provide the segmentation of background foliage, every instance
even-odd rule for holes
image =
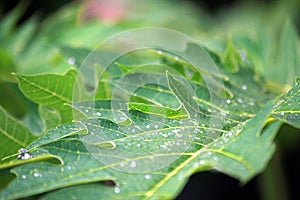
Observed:
[[[290,1],[275,1],[271,4],[255,3],[239,4],[230,9],[223,10],[213,17],[208,13],[188,3],[164,1],[126,1],[125,7],[120,6],[115,15],[107,15],[98,6],[98,12],[87,12],[93,6],[97,8],[92,1],[73,2],[41,21],[37,14],[24,21],[20,20],[28,5],[21,3],[11,11],[1,17],[0,26],[0,138],[1,144],[0,159],[16,154],[20,147],[26,147],[34,157],[28,160],[17,160],[15,156],[1,161],[0,198],[5,199],[12,199],[30,196],[34,199],[59,199],[80,195],[85,198],[122,199],[175,198],[193,173],[200,171],[222,172],[238,179],[244,183],[263,170],[276,149],[272,142],[283,122],[287,124],[281,127],[278,140],[280,153],[271,161],[271,168],[260,177],[261,197],[288,198],[289,194],[296,199],[298,194],[293,190],[293,182],[285,179],[285,171],[279,168],[284,167],[278,159],[290,159],[294,166],[298,166],[294,156],[299,137],[295,132],[299,132],[300,88],[296,78],[300,76],[298,32],[294,22],[300,19],[297,13],[298,3]],[[112,118],[108,100],[111,88],[115,85],[114,78],[142,65],[151,63],[168,65],[190,80],[196,92],[197,101],[204,117],[210,116],[210,112],[224,112],[219,107],[205,103],[210,99],[201,77],[185,61],[168,54],[151,50],[122,57],[112,67],[97,94],[97,108],[103,119],[99,122],[96,116],[89,116],[89,101],[72,105],[72,93],[77,70],[84,58],[98,43],[110,36],[124,30],[148,26],[156,26],[170,28],[188,34],[204,46],[226,77],[225,86],[228,93],[227,106],[228,113],[223,130],[216,130],[216,138],[210,138],[204,134],[208,131],[208,121],[203,120],[203,124],[190,128],[185,125],[178,125],[176,119],[182,112],[177,109],[179,105],[187,106],[194,103],[179,98],[183,93],[180,81],[171,75],[160,74],[156,77],[167,77],[169,88],[161,88],[156,85],[145,86],[136,92],[136,97],[132,98],[130,118],[134,123],[130,128],[142,133],[146,130],[137,127],[145,127],[152,121],[148,117],[155,114],[162,118],[169,117],[158,127],[150,127],[151,131],[161,131],[158,142],[169,132],[163,132],[162,126],[176,133],[171,143],[176,144],[178,134],[185,135],[193,131],[197,131],[197,140],[184,155],[169,166],[157,172],[141,174],[125,174],[101,165],[92,158],[77,137],[103,128],[115,143],[101,143],[100,148],[112,148],[116,146],[140,145],[139,151],[158,148],[143,143],[135,144],[131,137],[118,143],[121,138],[117,138],[118,123]],[[196,187],[209,188],[210,175],[203,175]],[[80,122],[73,122],[72,108],[76,110],[84,116]],[[109,188],[110,182],[99,181],[115,180],[116,186]],[[291,168],[294,178],[298,177],[297,169]],[[273,184],[288,182],[290,187]],[[136,160],[131,160],[129,166],[136,166]],[[210,198],[217,194],[209,191]],[[159,94],[159,98],[153,98],[153,94]],[[147,73],[139,75],[147,78]],[[164,108],[163,114],[157,112]],[[290,194],[284,190],[292,190]],[[178,132],[177,127],[183,128]]]

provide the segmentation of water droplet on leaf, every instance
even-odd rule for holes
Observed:
[[[77,60],[73,57],[71,57],[68,59],[68,63],[72,65],[74,65],[76,61]]]
[[[151,179],[151,175],[147,174],[145,176],[146,179]]]
[[[34,172],[33,176],[36,177],[42,177],[42,174],[38,173],[39,172]]]
[[[130,166],[130,167],[135,168],[136,166],[136,162],[135,161],[131,161]]]
[[[31,158],[33,156],[29,153],[28,153],[26,148],[20,148],[18,151],[19,154],[17,158],[23,160],[27,160]]]
[[[120,193],[120,188],[116,186],[115,189],[115,193],[118,193],[116,194]]]

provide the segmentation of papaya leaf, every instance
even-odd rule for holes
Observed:
[[[53,107],[59,111],[61,116],[62,122],[70,122],[72,119],[72,113],[70,107],[63,104],[67,103],[71,103],[73,98],[72,94],[74,86],[75,79],[77,72],[74,70],[70,70],[64,76],[60,75],[48,74],[32,76],[22,75],[18,74],[17,77],[19,81],[19,86],[24,95],[31,100],[36,103],[41,105]]]

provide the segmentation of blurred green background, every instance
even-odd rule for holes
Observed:
[[[165,26],[185,33],[215,50],[223,46],[218,44],[218,39],[212,40],[206,40],[207,36],[217,38],[221,35],[230,34],[231,30],[240,29],[251,32],[261,29],[265,30],[264,24],[269,24],[278,19],[271,19],[276,16],[280,21],[285,12],[291,15],[298,29],[298,34],[300,27],[300,1],[277,1],[271,0],[249,1],[227,0],[193,0],[187,1],[182,0],[180,1],[173,1],[175,5],[161,1],[156,7],[152,7],[145,11],[139,10],[138,6],[126,14],[127,20],[126,25],[118,22],[123,17],[121,12],[111,15],[100,9],[101,14],[81,15],[82,18],[100,18],[106,25],[98,28],[103,30],[100,38],[96,38],[91,33],[91,37],[79,42],[73,34],[80,34],[85,31],[79,29],[74,32],[68,31],[66,37],[61,37],[60,27],[51,26],[52,30],[45,30],[51,32],[53,40],[61,41],[65,44],[77,47],[86,47],[91,48],[98,42],[104,39],[112,34],[127,28],[150,26]],[[182,192],[177,199],[244,199],[300,199],[300,193],[298,189],[298,180],[300,180],[300,163],[299,159],[300,151],[300,136],[299,131],[284,124],[276,139],[277,145],[277,151],[270,164],[271,167],[266,170],[263,174],[258,176],[244,186],[239,185],[238,181],[225,175],[214,172],[209,172],[199,173],[192,176]],[[14,0],[0,2],[0,15],[1,19],[21,2],[27,4],[22,15],[18,20],[16,29],[23,26],[26,21],[33,19],[43,23],[46,18],[57,11],[61,7],[73,1],[67,0],[46,0],[42,1],[34,0],[30,1]],[[21,118],[24,113],[15,111],[10,105],[16,105],[23,106],[22,99],[16,99],[15,96],[22,96],[10,88],[16,87],[13,80],[8,83],[3,85],[0,80],[0,104],[16,116]],[[37,61],[29,61],[25,59],[18,69],[19,72],[30,74],[38,68],[40,63],[47,63],[49,60],[42,61],[37,59]],[[60,73],[65,70],[58,54],[54,59],[51,58],[52,65],[56,64],[62,67],[58,69],[50,69],[57,73]],[[14,103],[4,101],[3,95],[11,95],[11,98]],[[33,70],[26,68],[26,63],[37,62],[37,66],[31,66]],[[187,6],[183,11],[176,12],[182,2]],[[253,28],[253,24],[260,20],[264,22],[260,23],[261,27]],[[5,46],[6,40],[2,40],[0,46]],[[51,47],[46,54],[56,54],[52,52]],[[75,23],[82,23],[80,18]],[[146,5],[148,1],[140,1]],[[48,47],[47,40],[44,45]],[[44,69],[39,69],[42,74]],[[62,15],[68,15],[68,13],[62,13]],[[68,37],[69,41],[63,41]],[[88,1],[84,1],[83,6]],[[15,54],[6,56],[15,56]],[[179,4],[178,8],[175,4]],[[117,22],[118,26],[114,26]],[[83,32],[75,32],[79,30]]]

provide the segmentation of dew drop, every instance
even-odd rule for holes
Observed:
[[[161,52],[163,51],[159,50],[156,52],[161,55],[163,53]]]
[[[135,161],[131,161],[130,166],[130,167],[135,168],[136,166],[136,162]]]
[[[29,153],[27,152],[23,155],[22,159],[25,160],[29,159],[33,156]]]
[[[227,104],[230,104],[231,102],[230,98],[229,100],[228,98],[226,101]]]
[[[162,136],[166,138],[167,137],[169,136],[166,134],[161,133]]]
[[[146,128],[149,129],[150,127],[149,123],[147,126],[146,124]]]
[[[229,132],[224,135],[227,137],[231,137],[232,136],[232,132]]]
[[[125,162],[121,162],[120,165],[122,167],[126,166],[125,165]]]
[[[195,168],[199,166],[199,163],[195,163],[194,162],[193,167],[195,167]]]
[[[101,113],[99,112],[96,113],[97,116],[101,116]]]
[[[26,148],[20,148],[18,151],[19,154],[17,158],[23,160],[27,160],[31,158],[33,156],[29,153],[28,153]]]
[[[120,193],[120,188],[116,186],[115,189],[115,193],[118,193],[116,194]]]
[[[68,63],[72,65],[74,65],[76,61],[77,60],[73,57],[71,57],[68,59]]]
[[[20,148],[18,151],[18,153],[26,153],[27,151],[27,149],[25,148]]]
[[[180,57],[176,56],[174,57],[176,61],[180,59],[178,58]]]
[[[22,178],[25,179],[28,177],[26,175],[22,175]]]
[[[218,161],[218,157],[213,157],[214,162],[215,161]]]
[[[141,144],[137,144],[137,147],[141,147]]]
[[[247,90],[247,85],[242,85],[242,90]]]
[[[42,177],[42,174],[38,173],[39,172],[34,172],[33,176],[36,177]]]
[[[283,112],[281,112],[280,115],[283,116],[286,114]]]
[[[121,116],[120,119],[120,121],[125,121],[127,118],[123,116]]]
[[[151,179],[151,175],[147,174],[145,176],[146,179]]]
[[[204,160],[200,160],[199,163],[201,165],[202,165],[206,162]]]

